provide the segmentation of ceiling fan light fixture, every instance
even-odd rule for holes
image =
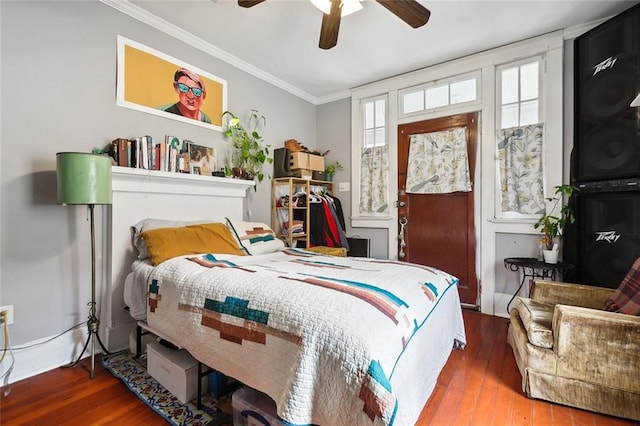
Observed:
[[[342,0],[341,17],[346,16],[362,9],[361,0]],[[320,10],[325,14],[329,15],[331,8],[331,0],[310,0],[312,4]]]

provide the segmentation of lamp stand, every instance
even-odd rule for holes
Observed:
[[[95,370],[95,363],[96,341],[98,342],[104,354],[110,354],[101,340],[98,333],[99,329],[99,320],[96,315],[96,305],[95,262],[95,236],[94,213],[94,205],[89,203],[91,228],[91,249],[92,271],[92,291],[91,302],[87,303],[90,308],[87,322],[88,334],[86,342],[80,354],[76,360],[65,366],[68,367],[74,367],[81,359],[90,342],[92,343],[91,350],[91,365],[90,378],[93,379]]]

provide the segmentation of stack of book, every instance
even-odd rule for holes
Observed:
[[[141,137],[131,138],[117,138],[111,142],[110,153],[118,166],[137,168],[162,171],[211,175],[216,169],[216,156],[215,149],[202,146],[189,141],[167,134],[164,141],[158,143],[152,136],[146,135]]]

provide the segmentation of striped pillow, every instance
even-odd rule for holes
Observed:
[[[615,312],[638,316],[640,316],[640,256],[634,263],[618,288],[605,302],[605,310]]]
[[[275,232],[266,224],[258,222],[248,222],[233,220],[226,218],[228,228],[236,238],[240,247],[244,249],[249,255],[256,255],[270,253],[282,250],[285,246],[284,242],[276,237]]]

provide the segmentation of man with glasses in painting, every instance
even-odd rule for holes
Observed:
[[[204,83],[198,75],[185,68],[180,68],[175,72],[173,86],[178,96],[178,102],[161,106],[159,109],[164,111],[207,123],[211,124],[211,120],[200,108],[206,96],[206,91]]]

